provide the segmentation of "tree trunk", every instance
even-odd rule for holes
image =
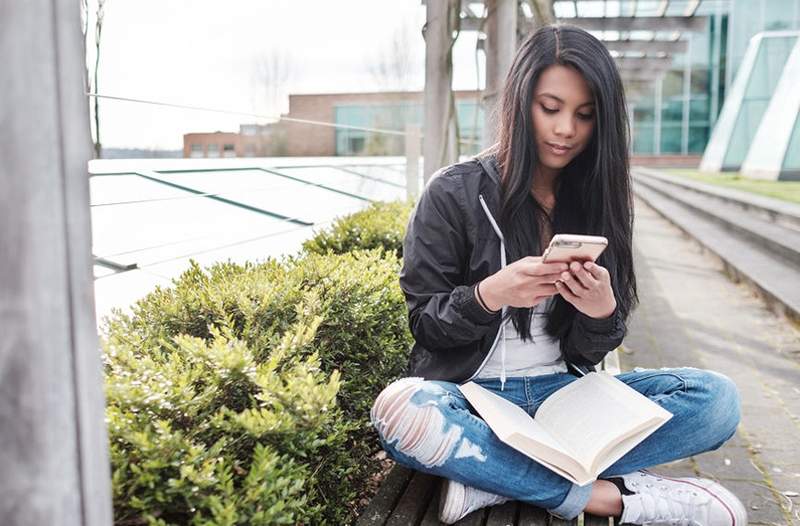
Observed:
[[[426,47],[425,115],[424,148],[424,178],[426,183],[432,173],[443,166],[457,162],[459,154],[459,140],[454,98],[452,91],[452,48],[456,40],[459,28],[460,0],[441,0],[436,2],[430,1],[426,3],[426,24],[424,32]]]

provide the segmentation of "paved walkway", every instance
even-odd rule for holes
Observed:
[[[734,283],[723,274],[723,265],[638,199],[633,251],[641,303],[631,319],[621,358],[622,371],[636,367],[668,367],[691,366],[716,370],[732,378],[739,388],[742,400],[742,419],[737,435],[719,450],[654,469],[658,472],[716,478],[736,493],[747,506],[751,524],[800,526],[800,363],[800,330],[770,312],[748,288]]]

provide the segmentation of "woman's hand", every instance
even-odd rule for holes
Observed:
[[[586,262],[582,264],[578,262],[572,262],[569,267],[569,271],[562,272],[560,278],[556,283],[557,290],[565,300],[572,304],[579,311],[592,318],[606,318],[612,315],[617,306],[611,285],[609,272],[603,267],[591,262]]]
[[[480,294],[489,309],[497,311],[504,305],[521,308],[526,307],[533,307],[544,299],[557,293],[554,283],[569,266],[565,263],[542,263],[542,257],[528,256],[514,262],[479,283]]]

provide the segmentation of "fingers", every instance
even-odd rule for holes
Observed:
[[[596,280],[601,281],[606,279],[610,279],[609,273],[607,269],[593,262],[585,262],[582,267],[587,270]]]
[[[562,281],[557,281],[555,286],[558,292],[565,300],[574,305],[576,302],[580,301],[580,298],[571,292],[571,291]]]
[[[556,284],[554,282],[540,285],[536,287],[535,292],[535,296],[551,296],[557,293]]]
[[[528,275],[533,276],[544,276],[550,274],[557,274],[566,270],[570,267],[565,263],[537,263],[530,265],[523,266],[523,272]]]
[[[588,293],[589,289],[583,286],[579,280],[574,277],[569,271],[561,272],[560,279],[555,283],[562,283],[571,293],[577,297],[582,297]],[[557,289],[560,291],[561,289]]]
[[[587,289],[591,289],[597,287],[599,284],[598,280],[580,263],[576,262],[572,262],[570,265],[570,270],[573,276],[575,276],[582,286]]]

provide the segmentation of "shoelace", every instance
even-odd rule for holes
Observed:
[[[664,480],[657,477],[654,482],[645,482],[644,484],[632,483],[637,487],[640,505],[640,516],[632,518],[639,524],[650,524],[655,522],[680,526],[694,526],[706,523],[708,507],[711,497],[703,492],[699,492],[691,489],[672,487],[666,484],[658,484]]]

